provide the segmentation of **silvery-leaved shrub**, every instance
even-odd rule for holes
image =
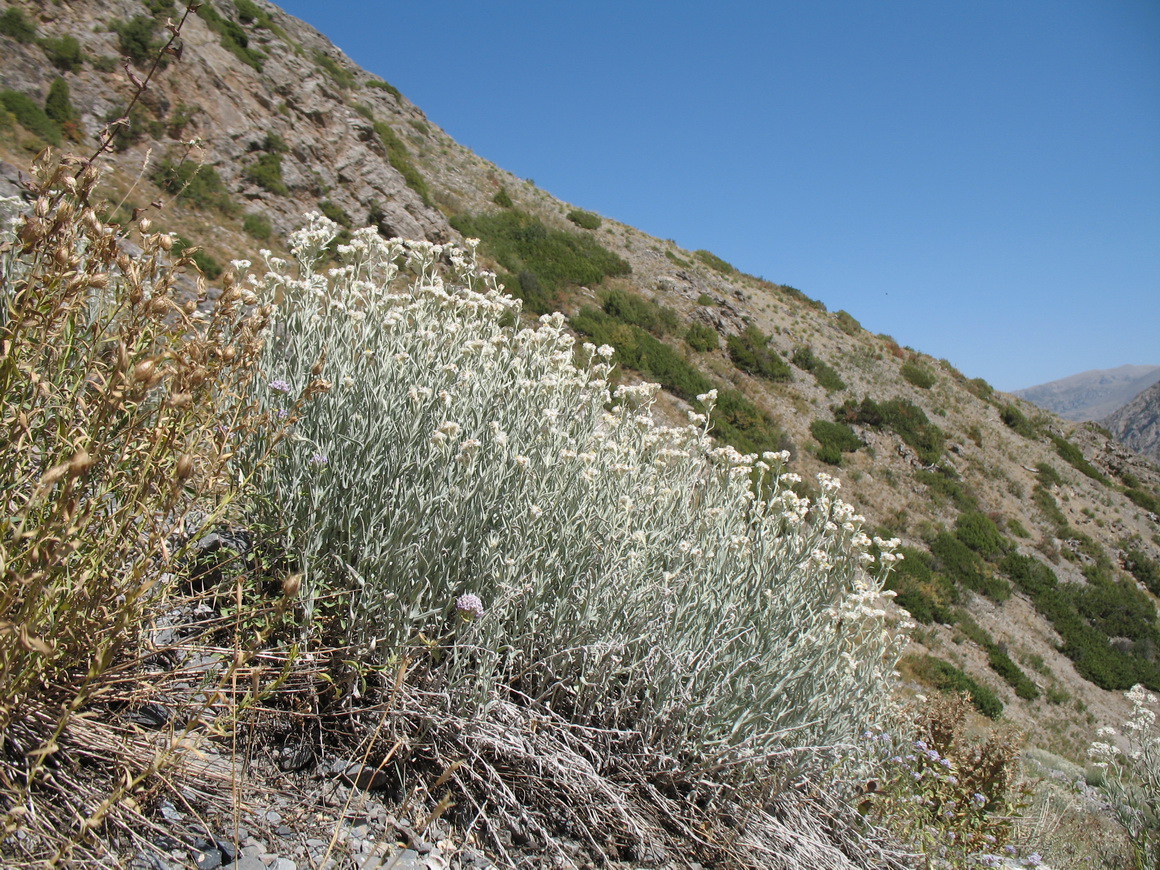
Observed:
[[[285,527],[286,547],[303,568],[303,603],[315,613],[322,593],[348,589],[350,641],[387,662],[423,645],[440,647],[431,665],[458,706],[482,711],[498,691],[548,705],[579,722],[635,729],[655,745],[674,751],[747,757],[846,742],[881,710],[906,628],[884,610],[882,582],[897,542],[870,542],[854,509],[837,498],[838,481],[820,474],[821,495],[811,501],[794,495],[784,453],[745,457],[709,438],[710,421],[694,413],[685,428],[658,427],[649,416],[655,385],[609,387],[611,347],[575,346],[561,314],[545,315],[533,329],[519,326],[520,305],[475,265],[474,249],[383,239],[368,228],[337,248],[341,266],[323,271],[318,265],[337,228],[316,215],[292,240],[298,267],[268,256],[269,274],[253,281],[278,303],[259,396],[272,414],[288,418],[293,433],[261,483],[272,526]]]
[[[1107,797],[1113,813],[1127,834],[1140,868],[1160,868],[1160,731],[1157,727],[1156,697],[1138,684],[1124,694],[1134,707],[1121,735],[1112,727],[1101,727],[1097,733],[1101,739],[1092,743],[1089,750],[1095,766],[1103,771],[1099,785]],[[1113,741],[1117,738],[1126,746],[1122,747]]]

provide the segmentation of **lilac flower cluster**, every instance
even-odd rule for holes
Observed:
[[[482,618],[485,612],[481,599],[473,593],[466,593],[457,597],[456,604],[456,611],[466,619],[470,620]]]

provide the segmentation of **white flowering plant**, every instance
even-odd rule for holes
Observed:
[[[1124,694],[1132,704],[1132,711],[1121,733],[1110,727],[1102,727],[1096,733],[1100,739],[1090,744],[1089,753],[1095,767],[1102,771],[1100,786],[1107,797],[1113,813],[1126,832],[1136,856],[1137,865],[1142,868],[1160,868],[1160,734],[1156,726],[1157,715],[1154,706],[1158,699],[1138,683]]]
[[[862,530],[863,518],[837,497],[838,480],[819,474],[820,494],[811,500],[795,496],[785,454],[742,455],[710,438],[711,419],[697,415],[684,427],[660,427],[650,416],[656,385],[611,387],[610,347],[576,346],[560,313],[520,327],[520,305],[475,264],[473,241],[466,248],[382,239],[372,228],[357,231],[337,250],[341,265],[324,270],[319,263],[337,227],[314,215],[292,239],[298,266],[267,256],[268,273],[250,284],[277,305],[260,398],[271,413],[288,419],[293,434],[261,480],[261,491],[303,572],[302,601],[308,615],[317,612],[325,593],[344,590],[350,607],[343,617],[350,642],[383,661],[399,660],[436,639],[442,651],[430,667],[460,709],[481,711],[501,692],[550,706],[577,722],[635,730],[654,746],[699,756],[823,763],[814,750],[851,742],[881,711],[908,624],[887,610],[883,583],[897,542],[871,540]]]

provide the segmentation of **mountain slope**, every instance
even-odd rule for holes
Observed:
[[[1153,384],[1160,381],[1160,366],[1142,365],[1125,365],[1112,369],[1087,371],[1061,379],[1015,391],[1013,394],[1068,420],[1077,421],[1097,420],[1111,414]]]
[[[1140,453],[1160,462],[1160,383],[1156,383],[1139,394],[1127,404],[1105,418],[1100,422],[1120,441]]]
[[[884,537],[900,537],[908,552],[895,581],[900,601],[922,622],[906,677],[945,686],[953,666],[993,692],[1006,717],[1028,728],[1040,745],[1079,756],[1098,723],[1124,720],[1122,689],[1139,678],[1160,690],[1153,594],[1123,568],[1127,552],[1160,561],[1160,527],[1150,509],[1160,490],[1160,471],[1090,426],[1075,426],[956,370],[951,364],[862,329],[853,313],[832,311],[794,288],[741,273],[707,251],[690,251],[559,200],[457,144],[388,84],[357,68],[316,30],[260,1],[247,21],[234,3],[208,6],[186,26],[183,58],[158,76],[122,133],[105,186],[109,213],[127,222],[135,208],[205,248],[207,274],[241,255],[257,260],[261,248],[284,252],[283,236],[317,208],[345,225],[376,224],[384,234],[444,241],[465,232],[482,238],[481,251],[530,310],[563,309],[579,333],[615,347],[622,378],[659,380],[665,387],[657,413],[682,422],[709,388],[718,388],[717,433],[743,450],[791,449],[805,489],[818,471],[840,475],[845,493]],[[78,0],[67,4],[17,4],[47,37],[75,36],[84,59],[66,69],[45,46],[0,34],[0,86],[43,107],[56,78],[68,82],[75,119],[54,129],[76,136],[70,146],[91,154],[100,127],[121,117],[132,88],[115,56],[160,33],[149,9],[175,14],[166,2]],[[53,132],[10,109],[0,115],[0,159],[23,170]],[[1114,625],[1102,608],[1110,601],[1142,617]]]

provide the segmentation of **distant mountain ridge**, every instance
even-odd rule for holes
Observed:
[[[1142,454],[1160,462],[1160,380],[1138,395],[1127,404],[1100,421],[1120,442]]]
[[[1113,369],[1091,370],[1053,381],[1014,391],[1013,394],[1066,419],[1077,422],[1098,420],[1112,414],[1160,380],[1160,365],[1124,365]]]

